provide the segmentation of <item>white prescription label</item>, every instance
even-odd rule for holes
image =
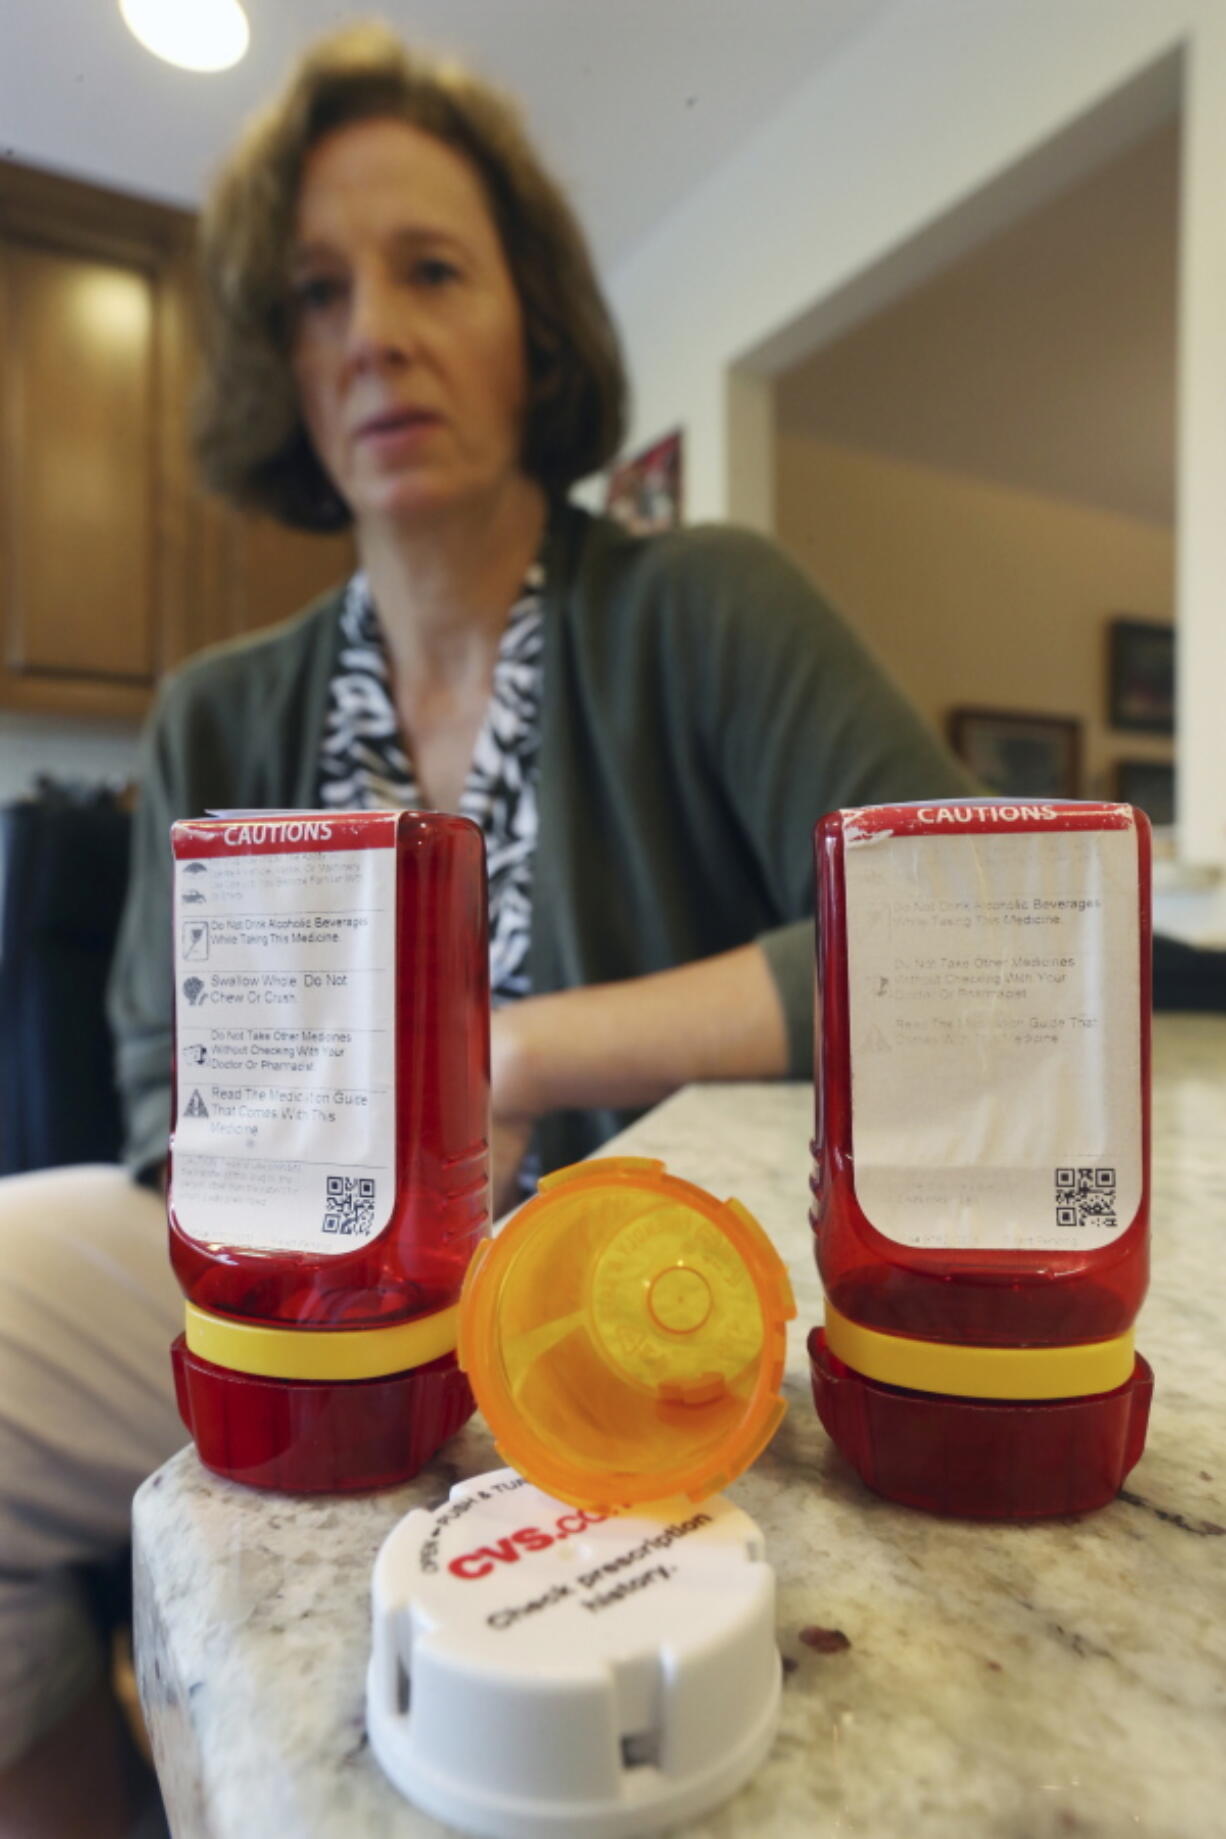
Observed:
[[[173,1205],[180,1228],[196,1239],[246,1249],[344,1254],[379,1234],[390,1219],[395,1187],[396,848],[393,820],[373,830],[370,846],[330,850],[209,854],[176,859],[174,896],[177,1107],[173,1138]]]
[[[1136,831],[1132,829],[847,838],[845,852],[854,1173],[857,1200],[873,1227],[892,1240],[912,1247],[1084,1251],[1108,1244],[1131,1225],[1142,1191],[1138,871]]]

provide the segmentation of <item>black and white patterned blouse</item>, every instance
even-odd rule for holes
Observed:
[[[530,569],[504,629],[494,667],[492,692],[458,810],[478,824],[485,838],[488,859],[491,996],[495,1006],[527,994],[533,864],[537,834],[536,776],[539,749],[543,643],[543,569],[538,561]],[[319,803],[322,808],[349,809],[422,808],[422,793],[401,735],[393,700],[387,655],[367,577],[360,571],[348,584],[341,615],[341,644],[331,684],[319,765]]]

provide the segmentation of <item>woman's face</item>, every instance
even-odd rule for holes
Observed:
[[[510,486],[521,481],[520,448],[527,386],[522,313],[514,285],[479,179],[465,159],[436,138],[397,120],[377,119],[340,128],[315,146],[307,158],[298,199],[289,281],[293,312],[292,361],[305,422],[319,457],[359,526],[374,519],[421,523],[441,512],[465,506],[494,508]]]

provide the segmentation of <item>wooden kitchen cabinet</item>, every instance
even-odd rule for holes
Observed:
[[[352,564],[348,538],[315,538],[241,515],[205,496],[194,479],[188,439],[194,368],[193,218],[190,214],[0,161],[0,706],[58,714],[140,716],[159,677],[203,644],[278,620],[348,572]]]
[[[344,581],[357,565],[350,535],[328,536],[295,532],[265,517],[235,515],[214,499],[205,503],[201,534],[202,572],[200,585],[202,616],[209,640],[233,637],[279,620],[299,611],[323,591]]]

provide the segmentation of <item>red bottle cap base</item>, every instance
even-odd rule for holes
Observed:
[[[304,1493],[347,1492],[380,1488],[411,1479],[476,1409],[467,1379],[451,1354],[417,1368],[373,1380],[322,1382],[263,1378],[219,1367],[190,1352],[181,1334],[171,1346],[178,1408],[204,1465],[222,1476],[257,1487]]]
[[[808,1339],[814,1401],[818,1416],[837,1447],[871,1489],[894,1501],[935,1513],[986,1519],[1026,1519],[1084,1512],[1104,1506],[1114,1498],[1144,1449],[1154,1375],[1146,1361],[1138,1356],[1132,1378],[1114,1391],[1080,1398],[1039,1402],[980,1400],[915,1392],[872,1381],[847,1366],[829,1350],[823,1329],[815,1327]]]

